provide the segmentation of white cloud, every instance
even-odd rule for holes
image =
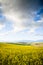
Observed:
[[[41,20],[37,21],[37,22],[41,23],[39,22],[43,23],[43,18],[42,16]]]
[[[2,30],[5,26],[5,24],[0,24],[0,30]]]
[[[30,32],[31,33],[35,33],[35,29],[30,29],[29,33]]]
[[[16,13],[12,12],[14,13],[11,12],[7,14],[5,14],[5,15],[7,19],[12,21],[13,23],[13,31],[16,32],[22,31],[22,30],[26,29],[30,29],[30,31],[28,32],[34,33],[35,32],[35,28],[36,29],[43,26],[43,19],[40,20],[40,22],[36,22],[32,20],[34,19],[31,19],[31,17],[27,18],[19,18],[23,15]],[[33,18],[34,17],[32,17],[32,18]]]
[[[1,0],[0,0],[2,4],[4,14],[7,20],[14,22],[13,23],[12,28],[13,26],[13,30],[3,33],[0,33],[0,36],[5,36],[6,34],[6,36],[11,33],[11,34],[15,33],[14,34],[17,32],[23,31],[23,30],[28,29],[28,37],[30,34],[30,39],[35,39],[33,40],[39,39],[41,38],[39,38],[34,35],[31,34],[35,34],[35,30],[40,27],[43,27],[43,19],[39,20],[40,21],[35,22],[33,19],[35,15],[33,9],[29,6],[31,8],[27,8],[26,10],[25,6],[21,6],[19,2],[16,0],[11,1],[13,0],[3,0],[5,1]],[[5,27],[5,25],[1,25],[0,23],[0,30]],[[23,0],[21,0],[21,1],[22,1]],[[14,3],[14,1],[15,1],[15,2]],[[17,4],[17,2],[18,2],[18,3]],[[20,6],[19,7],[19,5],[20,5]],[[25,8],[25,9],[24,10],[24,8]],[[35,9],[36,9],[36,8],[35,7]],[[27,10],[28,10],[28,11],[27,12]],[[29,10],[30,10],[30,11],[29,12]],[[25,33],[26,32],[24,32],[24,33]]]

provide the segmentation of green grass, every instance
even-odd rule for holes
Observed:
[[[43,65],[43,46],[39,46],[31,45],[25,45],[21,44],[21,46],[18,42],[18,44],[14,44],[10,43],[11,44],[7,43],[9,44],[4,43],[0,43],[0,65]],[[40,42],[40,44],[41,44],[41,43]]]

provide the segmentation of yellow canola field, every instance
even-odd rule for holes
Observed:
[[[29,45],[31,46],[27,45],[23,45],[9,44],[0,44],[0,65],[43,65],[43,46],[41,47],[33,46]]]

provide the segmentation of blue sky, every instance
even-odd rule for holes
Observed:
[[[0,42],[13,42],[23,40],[30,40],[34,41],[39,40],[43,40],[43,0],[3,0],[5,1],[1,0],[0,1]]]

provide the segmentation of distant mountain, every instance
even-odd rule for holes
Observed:
[[[43,40],[35,40],[37,41],[29,40],[22,40],[18,42],[23,43],[27,43],[30,42],[28,43],[35,42],[43,42]]]
[[[35,42],[31,40],[22,40],[18,42],[26,43],[31,42]]]
[[[38,41],[34,41],[37,42],[43,42],[43,40],[36,40]]]

